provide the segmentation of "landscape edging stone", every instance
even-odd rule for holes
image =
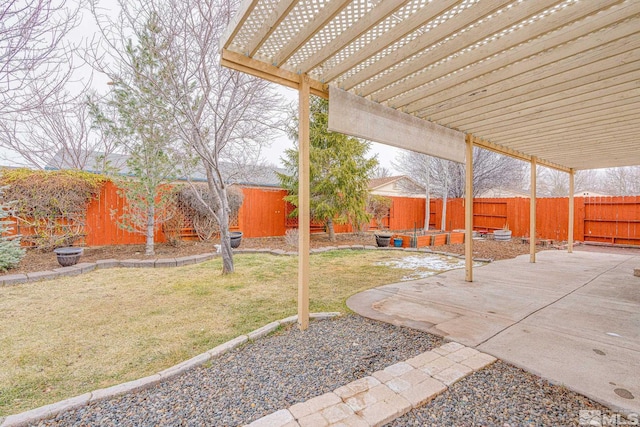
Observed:
[[[248,342],[250,336],[254,336],[253,340],[262,337],[275,330],[281,325],[291,324],[297,321],[298,316],[296,315],[272,322],[244,335],[239,336],[199,355],[152,375],[135,380],[105,388],[96,390],[17,414],[0,417],[0,427],[24,427],[54,417],[63,412],[83,407],[93,403],[113,398],[129,392],[144,390],[207,362],[211,359],[234,349]],[[340,316],[339,312],[310,313],[310,319],[326,319]],[[271,332],[263,333],[268,328]]]
[[[150,260],[138,259],[132,259],[120,260],[112,259],[98,260],[92,263],[81,263],[74,266],[57,268],[52,270],[22,274],[16,274],[0,276],[0,286],[7,286],[53,279],[54,278],[75,276],[99,269],[120,268],[167,268],[178,267],[206,262],[221,255],[217,253],[204,253],[195,255],[176,258],[162,258]],[[415,248],[378,247],[365,245],[365,246],[356,245],[350,246],[343,245],[338,247],[330,246],[310,250],[311,255],[334,250],[388,250],[417,252]],[[297,252],[267,249],[246,249],[233,251],[237,254],[266,253],[277,256],[297,256]],[[449,256],[454,256],[464,259],[464,255],[420,249],[419,251]],[[474,259],[474,261],[483,262],[491,262],[491,259]]]

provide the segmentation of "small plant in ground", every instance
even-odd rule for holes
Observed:
[[[0,271],[5,271],[18,265],[24,256],[26,251],[20,246],[20,238],[11,238],[10,235],[14,233],[12,229],[16,222],[6,219],[12,216],[11,211],[13,203],[2,200],[0,203]],[[0,199],[2,199],[5,187],[1,187],[0,190]]]
[[[297,248],[298,247],[299,237],[299,232],[297,228],[292,228],[286,230],[284,238],[286,244],[289,246]]]

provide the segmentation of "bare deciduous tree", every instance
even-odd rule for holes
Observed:
[[[426,191],[443,199],[443,210],[441,228],[445,230],[446,222],[446,202],[448,198],[458,198],[464,196],[465,188],[465,168],[464,164],[449,161],[414,152],[401,152],[394,163],[394,168],[411,177],[425,187]],[[473,191],[474,197],[491,188],[520,188],[525,174],[525,163],[478,147],[474,147],[473,170]],[[427,208],[425,216],[425,230],[428,225],[428,217],[429,213]],[[427,204],[430,199],[427,195]]]
[[[629,167],[609,168],[604,171],[604,191],[612,195],[640,195],[640,166],[631,166]]]
[[[387,168],[380,165],[378,165],[373,172],[372,176],[371,177],[372,179],[383,178],[387,178],[392,176],[392,172]]]
[[[473,154],[473,193],[474,197],[492,188],[519,189],[523,188],[523,181],[526,174],[526,163],[519,160],[484,149],[478,147],[474,147]],[[449,187],[449,196],[455,198],[463,197],[465,192],[465,168],[464,164],[450,162],[452,184]]]
[[[269,143],[282,119],[278,112],[283,106],[281,97],[274,92],[271,85],[265,81],[222,67],[218,50],[219,38],[231,19],[237,2],[226,0],[202,0],[190,2],[179,0],[169,0],[162,16],[165,28],[170,29],[172,39],[170,45],[171,59],[180,77],[175,83],[175,92],[178,96],[176,106],[183,118],[182,137],[186,144],[197,156],[198,161],[206,174],[209,190],[213,197],[213,202],[207,205],[220,226],[221,250],[224,274],[234,272],[234,267],[229,235],[229,211],[228,186],[234,182],[235,176],[242,176],[247,168],[259,163],[262,148]],[[225,173],[224,164],[233,166],[232,171]]]
[[[229,204],[227,190],[236,177],[247,176],[246,169],[259,163],[261,149],[269,143],[282,118],[278,112],[283,106],[281,97],[275,94],[270,83],[221,67],[218,46],[219,38],[229,22],[237,5],[235,0],[160,0],[139,3],[119,0],[120,16],[114,20],[99,12],[95,4],[92,9],[102,31],[101,44],[94,44],[89,56],[99,69],[109,70],[109,58],[100,53],[105,52],[119,57],[120,48],[138,22],[153,15],[157,16],[163,42],[163,63],[172,68],[170,89],[157,87],[156,94],[173,106],[179,138],[185,145],[185,166],[191,166],[191,171],[204,171],[212,198],[209,202],[202,200],[220,226],[221,250],[224,274],[234,272],[234,267],[229,235]]]
[[[74,96],[67,90],[74,71],[73,52],[68,33],[80,22],[79,12],[82,0],[9,0],[0,4],[0,146],[6,150],[4,158],[30,167],[43,168],[53,160],[56,152],[66,157],[66,167],[83,167],[96,145],[105,151],[104,141],[100,135],[95,135],[91,132],[87,109],[82,104],[86,87]],[[8,153],[16,153],[21,159],[15,158]]]
[[[569,194],[569,177],[568,173],[554,169],[539,166],[537,170],[537,195],[540,197],[567,197]],[[574,193],[585,191],[590,191],[599,190],[601,186],[599,182],[597,170],[585,170],[575,172]]]
[[[83,95],[72,96],[65,92],[59,92],[52,95],[49,100],[20,113],[14,113],[10,119],[4,120],[0,123],[0,146],[20,155],[22,160],[11,160],[29,167],[39,169],[47,167],[59,169],[70,168],[104,172],[108,166],[102,159],[106,159],[116,148],[113,138],[92,126],[89,107]]]
[[[0,5],[0,78],[0,111],[2,115],[28,110],[47,101],[51,95],[61,90],[68,79],[73,68],[71,51],[65,39],[70,30],[78,23],[79,4],[73,4],[65,0],[7,0]]]

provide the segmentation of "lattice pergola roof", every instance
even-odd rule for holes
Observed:
[[[333,85],[371,100],[433,122],[474,135],[477,144],[527,159],[534,155],[542,163],[564,169],[585,169],[640,164],[640,1],[587,0],[246,0],[222,42],[224,64],[296,88],[298,74],[308,74],[313,80],[312,89],[315,94],[327,94],[327,85]]]

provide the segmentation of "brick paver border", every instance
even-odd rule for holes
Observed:
[[[147,389],[163,381],[167,380],[205,363],[211,359],[219,356],[246,343],[260,338],[273,332],[282,326],[297,322],[298,316],[296,315],[270,323],[247,334],[239,336],[208,351],[167,369],[146,377],[110,387],[97,390],[37,408],[18,414],[8,416],[4,418],[0,417],[0,427],[21,427],[36,424],[42,420],[54,417],[63,412],[83,407],[92,403],[113,398],[126,393]],[[310,313],[310,319],[326,319],[335,317],[341,314],[337,312]]]
[[[220,253],[206,253],[176,258],[142,259],[133,259],[119,260],[113,259],[99,260],[93,263],[79,263],[73,266],[57,268],[49,271],[44,271],[21,274],[12,274],[0,276],[0,286],[8,286],[79,275],[99,269],[120,268],[157,268],[178,267],[205,262],[220,256]],[[411,248],[380,247],[364,245],[343,245],[325,247],[310,250],[311,255],[334,250],[389,250],[411,252],[431,253],[464,259],[464,255],[435,251],[424,248]],[[297,252],[268,249],[235,249],[233,254],[246,254],[263,253],[280,256],[297,256]],[[479,262],[491,262],[491,259],[473,259]]]
[[[454,342],[450,342],[433,350],[425,352],[404,362],[400,362],[338,388],[333,391],[275,412],[246,425],[245,427],[311,427],[328,426],[332,427],[381,426],[403,415],[412,409],[417,408],[427,403],[457,381],[495,362],[497,358]]]

